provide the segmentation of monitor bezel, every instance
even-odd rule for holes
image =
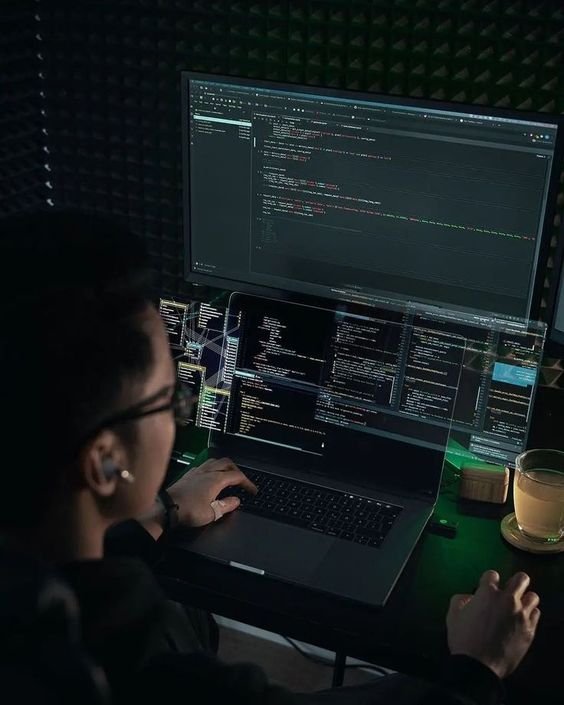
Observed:
[[[389,104],[441,110],[495,117],[516,119],[556,125],[557,130],[552,171],[550,177],[546,206],[536,267],[533,279],[533,287],[530,308],[525,318],[540,319],[545,276],[553,230],[560,176],[564,154],[564,116],[550,113],[542,113],[458,102],[360,91],[343,88],[338,89],[315,85],[271,81],[237,76],[193,71],[181,71],[181,122],[182,144],[183,222],[184,261],[183,271],[184,279],[187,283],[213,286],[230,291],[238,291],[259,295],[278,295],[291,294],[292,297],[311,298],[311,295],[292,289],[287,290],[253,283],[247,281],[226,279],[214,275],[195,272],[191,269],[191,228],[190,149],[187,125],[189,120],[190,80],[204,80],[292,92],[304,89],[316,95],[340,98],[354,98],[376,102],[381,101]],[[326,298],[337,301],[342,300],[335,296]]]

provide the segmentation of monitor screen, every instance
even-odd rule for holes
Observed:
[[[535,316],[535,275],[550,223],[557,146],[562,141],[555,116],[519,114],[486,108],[195,74],[182,73],[183,107],[186,278],[194,283],[216,283],[228,289],[265,292],[264,287],[337,300],[351,300],[375,304],[392,300],[425,303],[462,311],[521,318]]]
[[[429,312],[426,307],[400,304],[390,308],[357,306],[349,303],[322,308],[252,296],[234,295],[229,311],[207,304],[161,301],[161,310],[178,364],[178,376],[192,385],[200,398],[195,424],[210,431],[232,434],[255,443],[274,445],[323,458],[331,451],[331,442],[345,431],[366,442],[394,439],[423,447],[440,449],[448,438],[450,457],[457,463],[477,459],[510,465],[526,445],[546,328],[544,324],[500,322],[490,326],[476,325],[472,316],[448,311]]]

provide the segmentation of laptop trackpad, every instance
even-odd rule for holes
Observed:
[[[216,559],[240,564],[269,575],[289,580],[303,581],[311,577],[329,550],[334,541],[332,538],[288,525],[262,518],[241,511],[237,511],[203,531],[193,545],[195,550]]]

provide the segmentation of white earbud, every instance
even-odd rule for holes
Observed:
[[[105,458],[102,462],[102,470],[106,478],[109,479],[116,475],[121,479],[129,483],[133,483],[135,478],[130,472],[124,469],[120,469],[111,458]]]

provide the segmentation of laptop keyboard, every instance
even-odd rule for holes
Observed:
[[[241,510],[338,538],[373,547],[379,547],[403,508],[360,496],[343,493],[302,482],[288,479],[254,470],[245,469],[245,474],[258,487],[258,494],[254,496],[239,487],[229,487],[221,493],[220,498],[227,496],[236,496],[241,499]]]

